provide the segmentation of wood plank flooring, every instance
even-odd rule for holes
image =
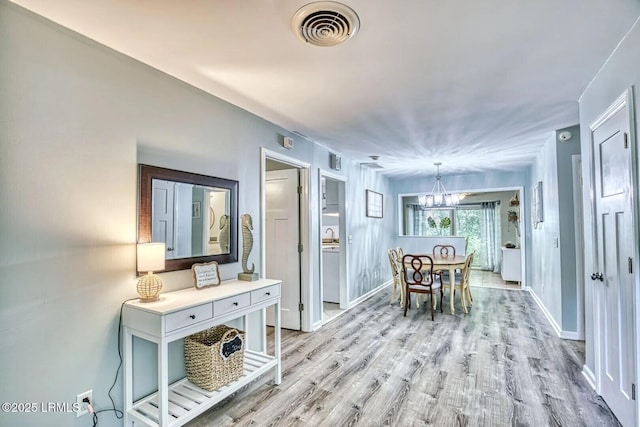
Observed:
[[[405,318],[397,304],[389,305],[390,287],[312,333],[283,331],[283,379],[281,385],[275,387],[271,374],[263,377],[188,424],[193,427],[216,426],[575,426],[620,426],[603,400],[593,392],[581,374],[583,362],[583,343],[558,339],[527,292],[472,287],[474,306],[466,316],[456,300],[456,316],[448,313],[448,296],[445,296],[445,313],[437,311],[435,321],[431,321],[427,304],[411,308]]]

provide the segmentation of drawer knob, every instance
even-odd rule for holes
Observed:
[[[233,302],[234,307],[235,306],[238,306],[238,302]]]
[[[270,292],[266,292],[266,295],[269,296],[270,296]]]
[[[188,316],[193,320],[197,317],[196,316],[192,314],[193,315]]]

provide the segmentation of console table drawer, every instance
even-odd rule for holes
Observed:
[[[165,316],[165,329],[167,333],[211,318],[213,317],[213,307],[211,303],[208,303],[171,313]]]
[[[246,292],[232,297],[219,300],[213,302],[213,310],[215,317],[220,316],[237,310],[242,308],[249,307],[251,304],[250,292]]]
[[[251,294],[251,303],[256,304],[265,300],[273,298],[279,296],[280,292],[280,285],[274,285],[267,287],[261,289],[252,291]]]

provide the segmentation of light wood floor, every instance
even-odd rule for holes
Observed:
[[[521,290],[520,282],[508,282],[503,280],[500,274],[486,271],[472,269],[470,273],[470,285],[474,287],[484,287],[502,289]]]
[[[456,300],[457,315],[447,314],[448,300],[445,296],[445,313],[438,312],[432,322],[426,304],[411,309],[405,318],[397,304],[389,305],[390,287],[340,316],[314,333],[283,331],[283,381],[276,387],[271,374],[255,382],[190,423],[191,426],[384,426],[620,426],[601,398],[593,392],[581,374],[584,356],[582,343],[557,339],[528,292],[474,287],[473,291],[474,306],[466,316]]]

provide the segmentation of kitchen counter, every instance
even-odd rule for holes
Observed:
[[[339,244],[335,243],[336,244],[323,244],[322,246],[322,250],[325,251],[335,251],[339,250]]]

